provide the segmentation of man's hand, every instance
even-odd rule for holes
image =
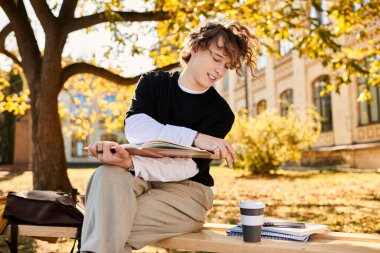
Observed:
[[[127,170],[133,167],[133,163],[129,153],[122,147],[115,142],[103,141],[99,141],[89,145],[88,149],[88,153],[89,155],[97,158],[100,162],[121,167]],[[111,152],[111,148],[115,150],[114,154]]]
[[[218,138],[208,135],[200,133],[199,133],[193,142],[195,147],[197,147],[201,149],[212,151],[222,159],[226,159],[227,164],[229,168],[233,168],[232,162],[236,162],[237,160],[235,152],[232,146],[223,139]]]

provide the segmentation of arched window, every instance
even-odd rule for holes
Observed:
[[[267,109],[267,104],[266,100],[262,100],[258,102],[257,107],[257,115],[261,114],[263,112]]]
[[[359,125],[367,125],[376,123],[380,123],[380,88],[372,85],[368,85],[368,78],[362,76],[357,79],[358,83],[359,92],[360,92],[366,89],[370,92],[371,96],[371,101],[359,102]],[[368,68],[370,63],[375,60],[380,61],[380,57],[379,55],[366,59],[363,64]]]
[[[332,93],[325,94],[322,96],[320,95],[321,91],[325,89],[329,81],[329,77],[327,76],[321,76],[314,82],[313,86],[313,90],[314,102],[317,112],[320,114],[322,123],[322,132],[324,132],[331,131],[333,127],[332,118],[331,94]]]
[[[280,102],[281,116],[286,116],[287,114],[287,112],[291,104],[292,106],[293,102],[293,91],[292,89],[288,89],[281,93],[280,98]]]
[[[88,146],[88,138],[87,136],[84,140],[80,137],[73,135],[71,145],[71,156],[74,157],[86,157],[88,153],[84,152],[83,153],[83,148]]]

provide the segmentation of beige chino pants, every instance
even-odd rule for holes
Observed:
[[[82,231],[82,240],[81,251],[90,251],[98,253],[125,253],[130,252],[134,249],[138,249],[157,241],[186,233],[199,231],[202,227],[205,220],[207,211],[212,207],[213,196],[211,188],[190,180],[166,183],[158,182],[147,182],[133,175],[120,167],[104,165],[96,169],[89,181],[86,194],[86,211]]]

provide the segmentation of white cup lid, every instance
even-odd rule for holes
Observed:
[[[260,209],[265,207],[265,204],[264,203],[260,201],[250,200],[241,200],[239,206],[241,208],[256,209]]]

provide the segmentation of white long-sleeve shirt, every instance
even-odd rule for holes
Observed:
[[[125,136],[129,143],[139,143],[146,142],[153,139],[166,140],[177,143],[182,145],[191,146],[197,132],[191,129],[184,127],[175,126],[167,124],[165,125],[158,122],[154,119],[146,114],[140,113],[131,116],[125,120]]]
[[[125,119],[125,136],[129,143],[140,143],[148,141],[152,139],[157,139],[166,140],[188,146],[191,146],[197,133],[197,132],[189,128],[160,123],[148,115],[142,113],[133,115]],[[131,156],[134,166],[135,175],[143,178],[148,181],[160,181],[164,182],[173,181],[180,181],[195,176],[199,171],[195,162],[190,158],[172,158],[168,157],[160,158],[153,158],[137,156]],[[183,86],[179,82],[179,87],[184,91],[189,93],[198,94],[206,91],[193,91]]]

